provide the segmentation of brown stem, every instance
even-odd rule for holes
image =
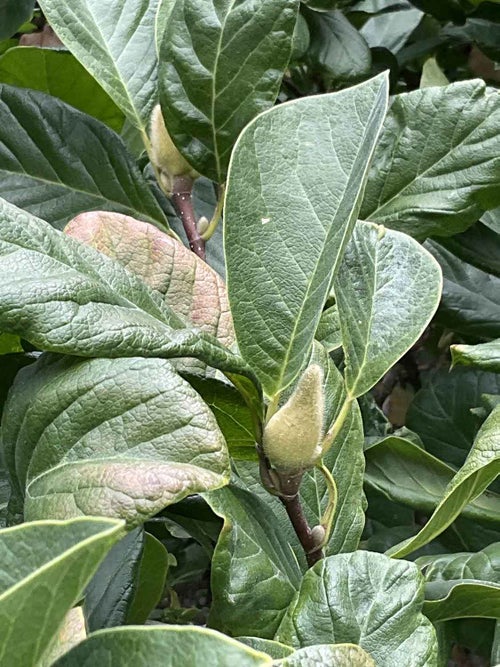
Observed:
[[[191,250],[202,259],[206,260],[205,242],[200,235],[197,226],[197,222],[192,201],[193,178],[185,176],[174,177],[172,192],[172,202],[180,218],[187,236]]]
[[[302,546],[305,552],[308,566],[311,567],[324,557],[322,548],[317,546],[316,540],[314,538],[310,527],[304,514],[299,495],[298,494],[292,497],[280,496],[280,499],[284,506],[291,522]]]

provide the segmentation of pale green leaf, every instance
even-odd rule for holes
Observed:
[[[229,297],[239,346],[243,355],[252,365],[269,396],[276,395],[294,380],[309,355],[317,326],[336,271],[357,216],[359,200],[368,167],[386,111],[388,82],[385,73],[354,88],[336,93],[306,98],[280,105],[260,116],[247,126],[237,142],[231,162],[225,209],[225,243]]]
[[[43,350],[87,356],[121,357],[125,356],[166,357],[193,356],[224,371],[237,373],[245,366],[239,356],[226,349],[211,336],[191,327],[165,304],[161,296],[116,262],[98,252],[55,230],[48,224],[0,200],[0,330],[19,335]]]
[[[426,585],[426,601],[424,605],[424,613],[433,623],[460,618],[489,618],[496,619],[500,618],[500,585],[479,581],[462,579],[457,581],[437,582]]]
[[[87,637],[87,633],[83,611],[81,606],[71,608],[67,614],[52,645],[49,653],[41,663],[41,667],[50,667],[60,657]]]
[[[143,663],[146,655],[148,667],[185,667],[197,665],[202,660],[204,667],[272,667],[274,661],[264,653],[252,649],[228,637],[207,628],[173,625],[158,627],[125,627],[105,630],[95,633],[55,663],[53,667],[94,667],[105,659],[109,667],[135,667]]]
[[[396,96],[388,114],[375,154],[361,211],[361,217],[408,233],[417,238],[424,238],[428,235],[448,236],[464,230],[479,218],[485,210],[498,205],[500,150],[500,92],[486,87],[483,81],[471,80],[435,88],[427,88]]]
[[[322,314],[315,335],[316,340],[322,344],[328,352],[338,349],[342,346],[342,340],[338,310],[336,304],[324,310]]]
[[[426,544],[436,537],[452,523],[466,505],[479,496],[500,473],[500,405],[493,410],[480,429],[472,448],[463,466],[456,474],[446,489],[445,495],[428,521],[417,535],[396,546],[388,552],[394,557],[401,558]]]
[[[419,338],[429,323],[439,304],[442,283],[440,268],[434,258],[409,236],[368,223],[358,223],[348,244],[334,287],[346,360],[345,376],[347,389],[351,397],[357,397],[367,392],[412,346]]]
[[[242,643],[249,646],[255,650],[264,652],[274,659],[280,659],[289,656],[295,651],[290,647],[275,641],[261,638],[259,637],[240,637],[242,636],[236,638]]]
[[[232,149],[239,134],[250,120],[273,104],[278,94],[282,77],[291,55],[292,40],[299,2],[295,0],[255,0],[251,3],[232,0],[176,0],[168,18],[161,49],[160,94],[162,109],[168,130],[179,149],[199,172],[217,182],[224,182]]]
[[[500,372],[500,338],[486,343],[475,345],[452,345],[451,349],[453,365],[475,366],[487,371]]]
[[[48,517],[63,518],[96,513],[115,518],[124,518],[130,523],[140,523],[165,507],[191,494],[223,486],[229,478],[229,462],[224,439],[210,410],[192,387],[175,372],[168,361],[159,359],[101,359],[83,360],[44,354],[39,361],[18,375],[2,425],[5,460],[15,487],[14,494],[25,496],[25,515],[30,518]]]
[[[109,0],[105,2],[98,0],[73,0],[69,3],[56,0],[41,0],[39,4],[48,21],[61,40],[104,89],[136,127],[144,132],[156,98],[157,57],[154,36],[154,27],[158,0]]]
[[[61,228],[70,219],[82,211],[96,210],[113,210],[138,217],[164,228],[168,228],[167,219],[138,168],[119,137],[112,130],[93,118],[80,112],[59,100],[40,92],[0,84],[0,196]],[[61,136],[64,136],[64,151],[61,147]]]
[[[78,600],[84,588],[106,553],[123,533],[123,522],[92,518],[64,522],[44,521],[25,524],[0,531],[0,624],[2,628],[2,639],[0,643],[0,663],[6,667],[17,667],[21,665],[36,665],[49,648],[67,613]],[[26,624],[29,618],[29,632]]]
[[[351,643],[359,645],[372,657],[377,667],[399,667],[407,663],[410,655],[412,667],[435,667],[437,658],[437,640],[432,624],[422,615],[423,595],[423,578],[413,563],[392,560],[381,554],[359,551],[351,554],[342,554],[328,557],[315,565],[304,576],[299,594],[291,605],[276,636],[277,640],[298,647],[329,643]]]
[[[437,86],[444,86],[449,84],[449,81],[439,65],[435,57],[430,57],[425,62],[422,69],[420,84],[420,88],[425,88]]]
[[[360,32],[368,44],[370,48],[385,48],[396,54],[400,51],[423,19],[424,15],[420,10],[411,7],[407,9],[385,12],[369,18],[363,25]]]
[[[329,645],[321,644],[319,645],[306,647],[296,651],[290,656],[277,663],[277,667],[375,667],[375,663],[368,653],[358,646],[351,644],[345,644]]]
[[[254,635],[271,640],[294,595],[299,588],[302,573],[291,547],[272,510],[253,493],[234,485],[207,494],[206,499],[214,511],[225,520],[214,554],[211,569],[211,586],[213,597],[211,610],[210,625],[232,635]]]
[[[37,90],[47,93],[96,118],[118,132],[123,128],[124,115],[97,82],[71,54],[62,50],[24,46],[10,49],[0,59],[0,81],[15,86]]]

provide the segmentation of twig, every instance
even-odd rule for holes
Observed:
[[[206,260],[205,241],[201,236],[197,227],[197,222],[192,201],[193,180],[188,176],[173,178],[172,201],[174,206],[181,220],[192,251],[203,260]]]
[[[317,542],[304,514],[299,495],[290,497],[286,496],[280,496],[280,499],[285,508],[289,518],[293,526],[299,540],[305,552],[308,566],[311,567],[324,557],[322,547],[318,546]]]

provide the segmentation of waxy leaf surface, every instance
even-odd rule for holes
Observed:
[[[242,354],[251,364],[269,396],[274,396],[292,382],[309,356],[316,329],[335,273],[357,217],[358,205],[368,167],[386,111],[388,88],[387,76],[381,75],[358,86],[336,93],[306,98],[280,105],[262,114],[249,124],[239,138],[232,156],[225,207],[225,247],[229,296],[238,343]]]

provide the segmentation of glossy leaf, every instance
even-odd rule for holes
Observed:
[[[229,297],[239,346],[243,356],[250,362],[269,396],[276,395],[294,380],[309,355],[317,326],[336,271],[357,216],[358,202],[371,156],[385,115],[388,89],[387,76],[381,75],[358,86],[338,93],[306,98],[281,105],[261,115],[249,124],[238,140],[231,162],[225,209],[225,243]]]
[[[64,229],[65,233],[111,257],[137,275],[148,285],[162,294],[167,305],[178,314],[204,331],[218,338],[221,343],[229,347],[234,343],[234,332],[225,285],[222,279],[204,262],[178,241],[152,225],[117,213],[96,212],[80,214]]]
[[[3,0],[0,9],[0,39],[3,40],[10,37],[15,34],[20,26],[31,17],[34,8],[34,4],[33,0]]]
[[[17,494],[25,495],[25,515],[30,518],[48,517],[65,518],[98,512],[102,515],[125,519],[132,524],[142,522],[165,507],[191,494],[220,487],[228,482],[229,462],[224,439],[209,408],[187,382],[174,372],[168,361],[157,359],[102,359],[82,360],[44,355],[39,361],[19,375],[10,396],[2,431],[6,463],[11,477],[17,484]]]
[[[104,89],[136,127],[144,132],[155,101],[157,60],[154,38],[154,25],[158,0],[114,0],[104,3],[99,0],[74,0],[70,3],[62,3],[57,0],[41,0],[40,5],[48,21],[61,40]]]
[[[276,636],[277,640],[298,647],[329,643],[350,643],[357,644],[372,656],[376,665],[382,667],[399,667],[407,662],[410,655],[413,667],[434,667],[437,659],[437,640],[432,624],[422,615],[423,595],[423,579],[413,563],[394,561],[381,554],[359,551],[351,554],[342,554],[329,557],[316,564],[304,576],[299,594],[290,607]]]
[[[457,473],[448,486],[444,497],[429,520],[416,536],[393,548],[390,552],[393,557],[401,558],[431,541],[452,523],[466,505],[479,496],[500,473],[500,404],[492,412],[481,427],[470,452],[463,466]]]
[[[134,595],[144,543],[144,531],[139,527],[130,532],[111,549],[93,577],[85,592],[84,607],[86,624],[90,633],[105,628],[119,626],[124,624]]]
[[[307,53],[308,62],[311,62],[314,68],[323,74],[327,82],[355,82],[369,75],[372,62],[370,50],[366,42],[360,34],[340,10],[329,12],[307,12],[306,17],[313,38]]]
[[[438,314],[438,319],[446,326],[460,333],[485,338],[500,337],[500,277],[485,272],[468,263],[464,262],[435,241],[427,241],[425,245],[438,261],[443,271],[443,287],[442,300]]]
[[[168,227],[167,219],[121,140],[113,131],[94,119],[58,100],[42,93],[0,84],[0,196],[61,228],[70,219],[82,211],[109,209],[135,216],[163,227]],[[61,136],[64,136],[64,150],[61,150]]]
[[[238,373],[243,368],[241,359],[222,346],[213,338],[196,329],[188,328],[185,322],[165,305],[161,296],[120,265],[98,252],[55,230],[49,225],[0,200],[0,330],[17,334],[44,350],[87,356],[118,357],[122,356],[171,357],[193,356],[222,370]],[[10,280],[13,274],[19,277],[16,281]]]
[[[500,372],[500,338],[486,343],[475,345],[455,345],[451,346],[452,357],[453,365],[475,366],[483,370],[496,372]]]
[[[358,223],[348,244],[334,287],[342,334],[346,367],[345,372],[346,386],[350,396],[357,397],[367,392],[415,343],[428,325],[439,304],[442,280],[438,264],[421,246],[407,235],[367,223]]]
[[[228,637],[209,629],[198,627],[173,625],[158,627],[125,627],[102,631],[95,633],[55,663],[53,667],[93,667],[102,660],[104,655],[110,665],[124,667],[135,667],[146,655],[148,667],[185,667],[197,664],[202,656],[205,667],[272,667],[274,660],[265,654],[254,650]]]
[[[224,182],[232,148],[239,134],[248,122],[273,104],[278,94],[282,76],[290,58],[292,47],[292,39],[298,8],[298,0],[262,0],[238,2],[227,0],[176,0],[169,16],[161,48],[160,93],[162,108],[168,130],[179,149],[199,172],[217,182]]]
[[[118,132],[122,129],[124,120],[123,114],[108,95],[80,63],[69,53],[61,50],[23,46],[10,49],[0,58],[0,81],[14,86],[37,90],[49,94],[105,123],[114,130]]]
[[[388,114],[375,154],[361,211],[361,217],[405,232],[420,239],[430,235],[448,236],[464,230],[479,218],[484,211],[498,205],[498,168],[500,149],[500,95],[477,79],[435,88],[427,88],[396,96]]]
[[[2,640],[0,644],[0,663],[6,667],[37,664],[49,647],[70,608],[76,603],[84,587],[109,549],[123,533],[123,524],[119,522],[94,518],[64,522],[44,521],[25,524],[0,531],[0,618],[2,630]],[[30,618],[29,633],[26,627],[26,617]]]
[[[479,428],[480,420],[470,411],[482,405],[482,395],[487,394],[500,394],[500,376],[492,373],[488,373],[470,368],[456,368],[449,372],[444,369],[431,375],[420,391],[415,395],[407,414],[406,425],[420,436],[427,450],[436,457],[458,467],[463,464]]]
[[[246,635],[272,639],[294,595],[299,588],[302,573],[284,532],[280,528],[272,511],[253,493],[234,485],[207,494],[206,498],[213,510],[225,520],[214,554],[211,569],[211,585],[213,600],[209,621],[211,626],[233,636]]]
[[[389,436],[368,447],[365,452],[366,458],[365,482],[369,488],[377,490],[392,501],[405,505],[417,510],[432,512],[441,501],[456,471],[446,464],[409,440],[394,436]],[[462,509],[462,516],[478,521],[497,522],[500,518],[500,496],[492,493],[484,493]]]
[[[375,667],[375,663],[368,653],[359,647],[351,644],[323,645],[311,646],[300,649],[278,663],[279,667]]]

